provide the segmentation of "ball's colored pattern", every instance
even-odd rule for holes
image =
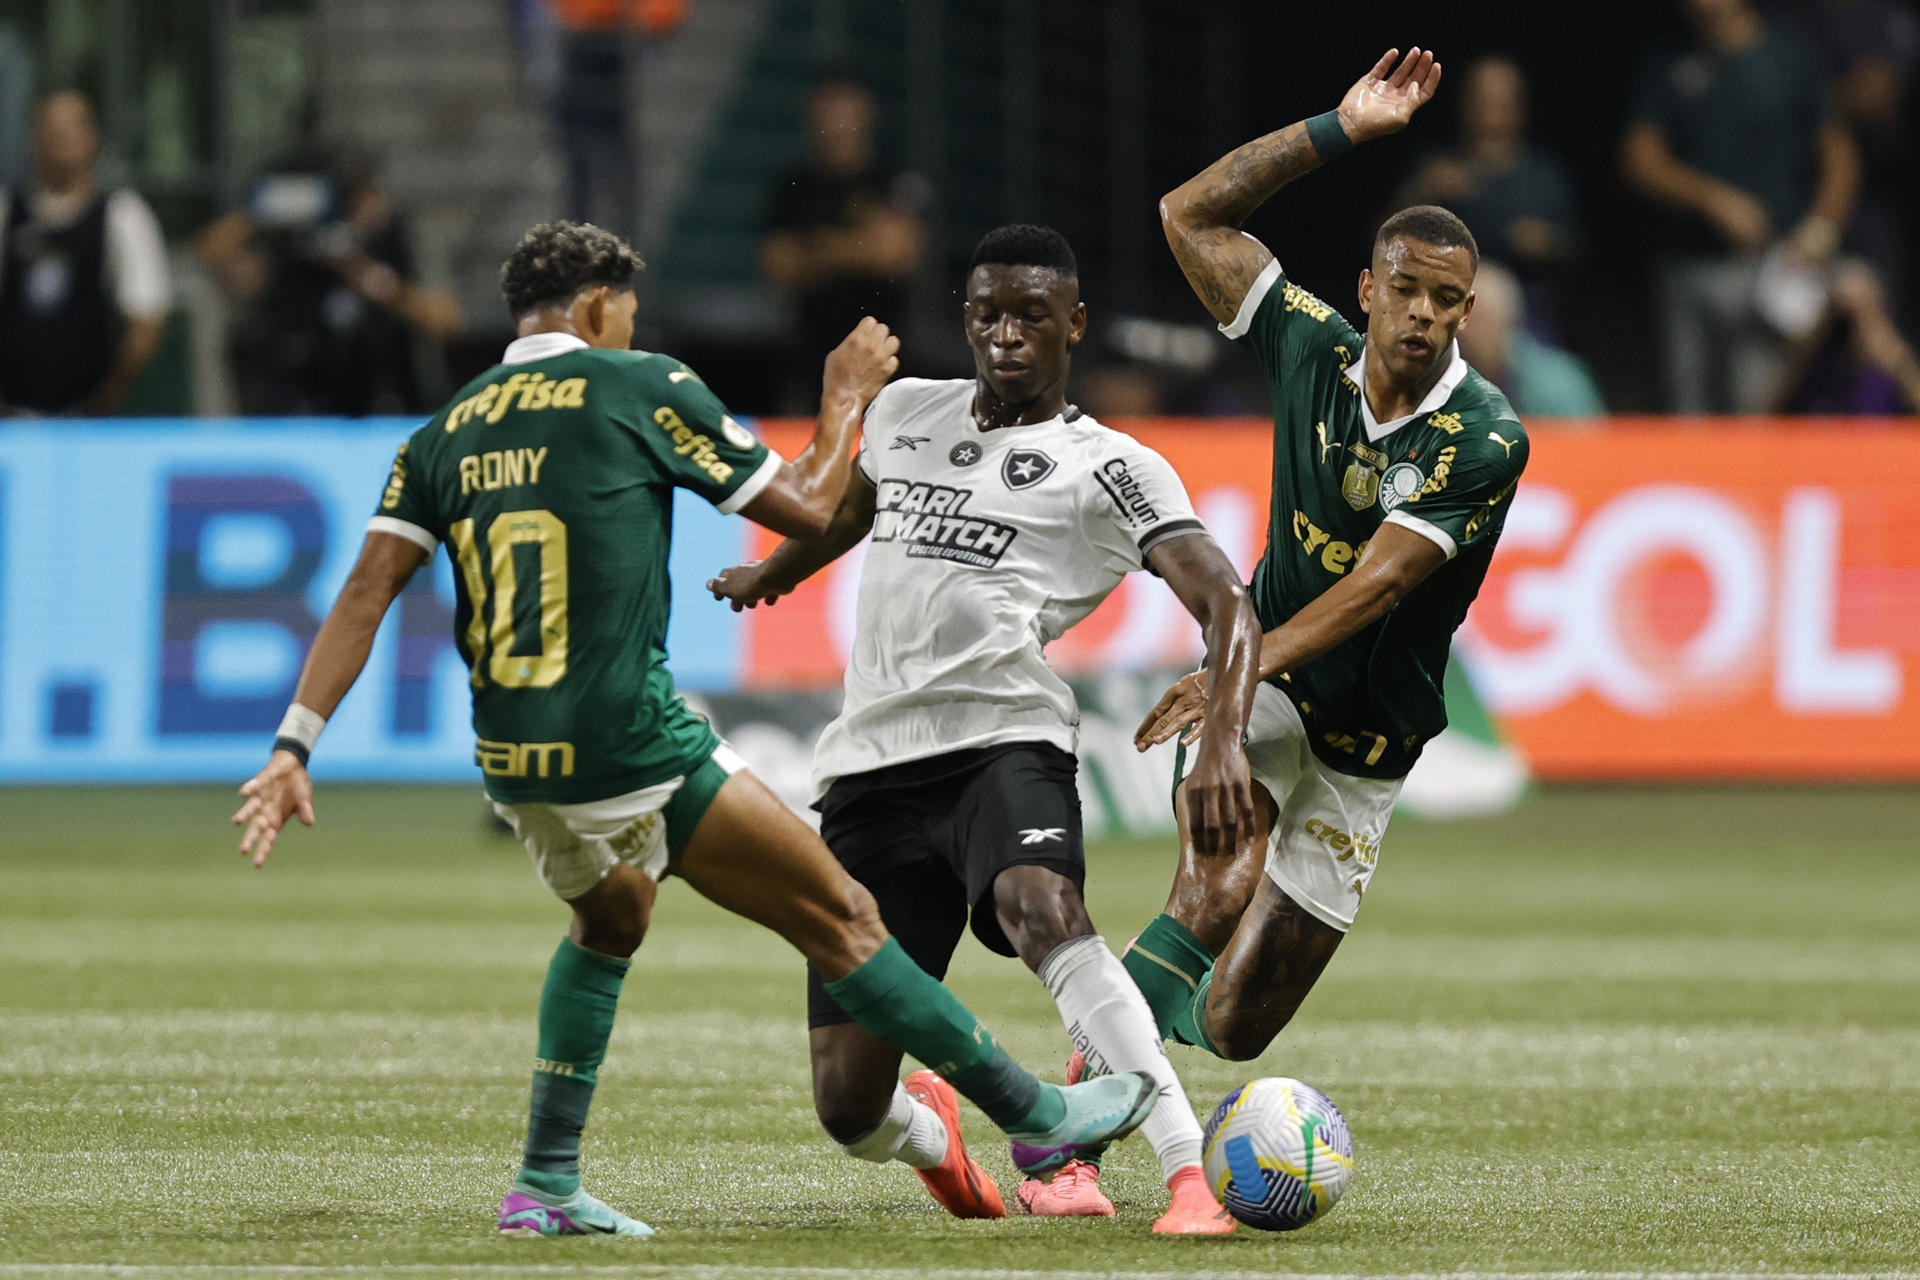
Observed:
[[[1254,1228],[1289,1231],[1307,1225],[1333,1206],[1349,1181],[1353,1165],[1353,1141],[1344,1117],[1327,1097],[1312,1087],[1290,1078],[1261,1078],[1236,1089],[1220,1103],[1205,1127],[1204,1170],[1215,1193],[1236,1219]]]

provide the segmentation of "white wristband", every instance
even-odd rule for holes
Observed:
[[[290,705],[276,733],[276,739],[289,739],[298,743],[310,752],[327,724],[326,718],[297,702]]]

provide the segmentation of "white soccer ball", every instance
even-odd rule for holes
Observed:
[[[1291,1078],[1262,1078],[1251,1081],[1223,1099],[1204,1128],[1204,1165],[1209,1184],[1226,1209],[1239,1221],[1262,1230],[1294,1230],[1309,1224],[1332,1207],[1348,1184],[1354,1161],[1351,1135],[1344,1117],[1327,1097],[1310,1086]]]

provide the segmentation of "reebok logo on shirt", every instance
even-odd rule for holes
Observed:
[[[991,520],[968,517],[962,513],[973,492],[934,484],[882,479],[877,490],[876,513],[871,536],[873,543],[893,542],[910,543],[905,553],[911,557],[946,559],[978,567],[994,567],[1014,541],[1017,529]]]

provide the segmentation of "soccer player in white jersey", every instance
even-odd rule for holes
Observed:
[[[972,380],[893,382],[869,406],[853,481],[823,537],[787,539],[767,560],[727,570],[709,585],[737,608],[770,603],[869,536],[842,715],[823,732],[816,755],[815,797],[828,847],[877,898],[885,922],[929,973],[943,974],[966,923],[990,950],[1023,959],[1052,992],[1077,1050],[1095,1070],[1144,1070],[1165,1088],[1145,1126],[1172,1195],[1156,1233],[1221,1234],[1232,1228],[1200,1173],[1201,1133],[1139,990],[1091,923],[1080,895],[1085,866],[1075,777],[1078,713],[1070,689],[1046,664],[1042,648],[1092,611],[1130,571],[1146,568],[1164,578],[1202,627],[1216,679],[1185,795],[1191,841],[1225,853],[1253,820],[1248,770],[1240,747],[1253,689],[1249,670],[1258,627],[1235,568],[1196,518],[1179,478],[1159,454],[1081,414],[1065,397],[1070,353],[1086,331],[1075,260],[1065,239],[1052,229],[1014,224],[986,235],[971,259],[962,316],[977,368]],[[937,1199],[958,1217],[1003,1216],[1000,1193],[960,1144],[954,1092],[929,1071],[899,1081],[900,1052],[853,1024],[811,973],[809,1007],[816,1107],[824,1127],[849,1155],[915,1166]],[[1016,1198],[1028,1212],[1063,1215],[1114,1213],[1079,1150],[1016,1147],[1014,1161],[1030,1174],[1058,1170],[1050,1183],[1028,1178]]]

